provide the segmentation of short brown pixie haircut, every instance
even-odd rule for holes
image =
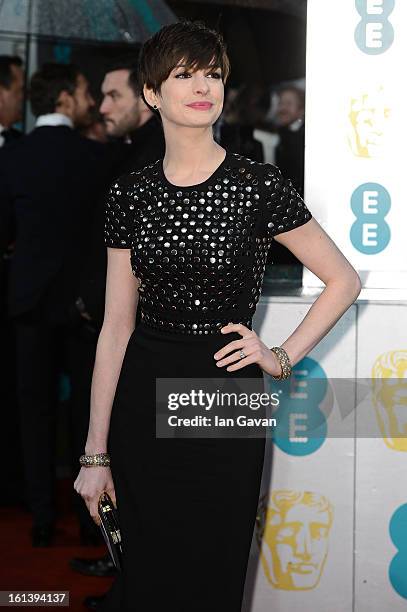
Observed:
[[[208,68],[221,69],[222,79],[225,84],[230,72],[230,65],[226,50],[226,46],[220,33],[207,27],[203,22],[185,20],[163,27],[144,43],[139,56],[139,85],[142,93],[144,85],[155,93],[161,94],[161,86],[181,60],[187,70],[204,70]]]

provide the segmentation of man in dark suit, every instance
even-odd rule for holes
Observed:
[[[285,86],[279,90],[279,99],[277,109],[279,143],[276,148],[276,162],[282,173],[291,179],[296,190],[303,196],[304,182],[304,160],[305,138],[305,126],[304,122],[305,112],[305,91],[295,86]]]
[[[21,120],[22,116],[22,110],[24,86],[24,73],[22,67],[22,61],[18,56],[0,55],[0,162],[4,158],[5,152],[9,144],[21,137],[21,133],[12,126]],[[0,258],[1,260],[7,248],[11,230],[11,222],[10,211],[8,210],[0,210]],[[2,267],[0,262],[0,275]]]
[[[111,66],[105,76],[102,86],[103,100],[99,110],[105,121],[108,136],[122,140],[119,156],[112,181],[120,175],[138,169],[163,157],[165,152],[165,144],[161,121],[144,102],[141,96],[137,81],[136,57],[121,59]],[[105,203],[104,198],[100,203],[93,228],[92,239],[89,245],[88,256],[81,279],[78,301],[85,323],[82,333],[71,337],[76,343],[74,353],[77,357],[77,375],[72,384],[73,393],[77,393],[77,413],[75,421],[78,425],[78,455],[84,452],[89,420],[89,396],[98,334],[103,322],[106,274],[107,268],[107,252],[104,242],[104,221]],[[85,559],[72,559],[71,567],[81,573],[96,576],[112,575],[114,568],[109,556],[101,558]],[[87,608],[93,610],[100,601],[101,597],[89,597],[84,601]],[[136,323],[141,319],[138,312]],[[82,500],[84,511],[88,512]],[[92,335],[92,326],[95,330]]]
[[[17,385],[20,410],[23,458],[28,500],[33,517],[32,542],[34,546],[50,546],[54,535],[56,515],[55,502],[55,429],[61,367],[72,322],[72,303],[77,291],[77,280],[83,261],[95,200],[106,187],[101,178],[104,174],[104,146],[81,137],[73,128],[87,122],[89,110],[94,104],[86,77],[73,65],[47,64],[31,78],[30,99],[33,113],[37,118],[35,129],[10,147],[7,155],[1,164],[1,180],[0,209],[12,211],[15,219],[16,237],[14,253],[11,264],[8,300],[9,312],[15,323],[17,360]]]
[[[7,316],[6,297],[13,237],[12,222],[9,210],[4,210],[3,216],[0,209],[0,335],[2,346],[0,357],[0,362],[2,397],[2,404],[7,407],[2,413],[2,427],[0,431],[0,444],[5,454],[16,453],[16,459],[8,470],[8,477],[1,488],[0,493],[0,504],[21,502],[22,469],[19,448],[15,440],[19,440],[15,372],[15,357],[14,338]],[[21,121],[24,84],[24,73],[22,67],[22,61],[18,56],[0,55],[0,165],[6,156],[10,144],[22,136],[21,132],[14,128],[12,124]]]
[[[161,120],[144,102],[138,86],[136,58],[132,57],[116,61],[108,70],[102,84],[103,99],[99,111],[105,122],[107,134],[116,144],[115,160],[111,182],[121,175],[139,169],[164,157],[165,143]],[[107,253],[104,244],[104,223],[105,201],[101,200],[99,204],[93,227],[92,237],[88,252],[88,258],[81,277],[80,294],[80,307],[99,329],[103,322],[106,272],[107,268]]]
[[[287,85],[279,89],[279,97],[276,116],[277,120],[277,132],[280,139],[275,151],[275,161],[284,176],[290,178],[296,190],[302,195],[304,191],[304,165],[305,143],[305,91],[295,86]],[[291,266],[291,275],[292,279],[300,280],[302,273],[302,265],[294,255],[282,245],[275,241],[273,247],[270,251],[268,261],[279,265]]]

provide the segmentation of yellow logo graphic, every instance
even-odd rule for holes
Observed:
[[[389,118],[390,110],[386,105],[383,87],[379,87],[376,91],[361,93],[358,97],[352,98],[350,102],[348,143],[354,155],[360,157],[368,158],[381,157],[385,141],[385,131],[387,119]]]
[[[380,431],[387,446],[393,450],[407,452],[407,350],[396,350],[381,354],[376,360],[372,369],[372,398]]]
[[[260,499],[256,521],[256,536],[260,551],[261,562],[265,576],[273,587],[286,590],[311,590],[318,585],[327,558],[329,535],[333,520],[333,507],[327,498],[317,493],[307,491],[275,490],[269,496],[265,495]]]

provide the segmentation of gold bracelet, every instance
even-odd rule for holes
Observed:
[[[87,455],[85,454],[80,457],[79,462],[81,466],[86,467],[96,467],[100,466],[103,467],[110,467],[110,455],[106,453],[99,453],[92,455]]]
[[[276,355],[280,363],[281,369],[281,374],[277,376],[272,376],[273,379],[279,380],[283,380],[288,379],[291,375],[292,371],[292,367],[288,356],[285,350],[281,347],[272,347],[270,350]]]

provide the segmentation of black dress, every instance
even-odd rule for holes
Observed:
[[[163,171],[162,160],[121,178],[112,186],[106,209],[105,242],[108,247],[130,249],[133,273],[141,280],[139,304],[142,321],[135,329],[128,343],[112,409],[108,447],[110,453],[124,548],[124,570],[116,579],[100,610],[104,612],[127,612],[164,610],[176,612],[240,612],[247,565],[257,507],[264,455],[264,438],[218,439],[162,439],[155,436],[155,378],[257,378],[262,382],[263,372],[256,363],[233,372],[217,367],[213,356],[218,349],[241,336],[235,332],[225,335],[219,330],[229,322],[242,323],[249,329],[260,294],[267,255],[273,236],[304,224],[312,215],[289,181],[283,178],[277,167],[260,163],[228,152],[224,161],[206,182],[187,187],[178,187],[168,182]]]

